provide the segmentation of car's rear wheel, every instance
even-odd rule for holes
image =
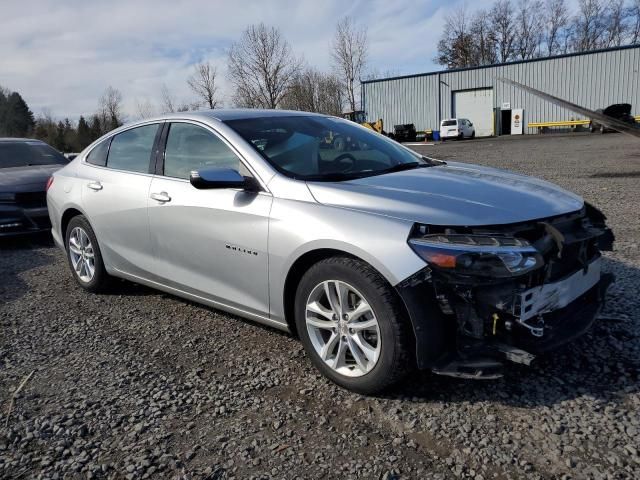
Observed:
[[[383,390],[401,379],[409,371],[410,355],[408,324],[396,294],[386,280],[369,265],[359,260],[346,257],[333,257],[321,261],[309,269],[300,281],[295,300],[296,326],[304,346],[314,365],[327,377],[339,385],[356,392],[369,394]]]
[[[78,215],[70,220],[66,230],[65,246],[69,263],[74,277],[79,285],[89,291],[95,292],[102,291],[107,288],[110,282],[110,278],[105,269],[101,253],[96,236],[87,219],[83,215]]]

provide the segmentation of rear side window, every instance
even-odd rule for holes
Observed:
[[[102,142],[92,149],[90,153],[87,155],[86,160],[88,163],[99,166],[105,166],[106,164],[108,151],[111,138],[110,138]]]
[[[109,151],[106,166],[110,168],[142,173],[148,173],[153,147],[158,125],[154,124],[135,128],[128,130],[113,137]]]
[[[182,123],[172,123],[167,138],[164,163],[164,175],[170,177],[188,179],[191,171],[205,167],[226,168],[242,171],[239,158],[220,138],[203,128],[192,124]]]

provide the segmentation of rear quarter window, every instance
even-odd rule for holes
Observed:
[[[86,158],[87,163],[94,165],[101,166],[105,166],[106,164],[111,138],[109,138],[100,143],[90,151]]]

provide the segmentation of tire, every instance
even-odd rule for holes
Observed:
[[[331,257],[316,263],[304,274],[297,289],[295,301],[295,317],[297,330],[306,351],[315,367],[325,376],[338,385],[352,391],[363,394],[372,394],[383,390],[398,382],[413,369],[410,326],[408,320],[395,291],[381,275],[365,262],[349,257]],[[333,314],[326,295],[326,286],[333,292],[348,290],[346,311],[352,313],[361,309],[364,300],[366,313],[351,317],[348,321]],[[377,324],[364,330],[364,324]],[[314,324],[308,324],[307,312]],[[317,329],[314,323],[322,323],[322,327]],[[324,361],[321,355],[322,351],[327,351]],[[311,305],[316,305],[313,310],[308,310]]]
[[[82,215],[78,215],[70,220],[65,233],[65,249],[67,253],[68,262],[75,280],[81,287],[88,291],[97,293],[107,290],[111,282],[111,278],[106,271],[103,261],[97,238],[87,219]],[[80,262],[84,262],[84,268],[80,267]],[[91,275],[91,263],[93,263],[93,272]]]
[[[474,130],[471,135],[470,138],[473,139],[475,138],[475,130]]]

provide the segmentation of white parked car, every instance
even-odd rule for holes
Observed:
[[[442,141],[454,138],[460,139],[465,138],[475,138],[475,129],[472,122],[470,120],[462,118],[455,118],[451,119],[445,119],[441,121],[440,132],[440,137]]]

